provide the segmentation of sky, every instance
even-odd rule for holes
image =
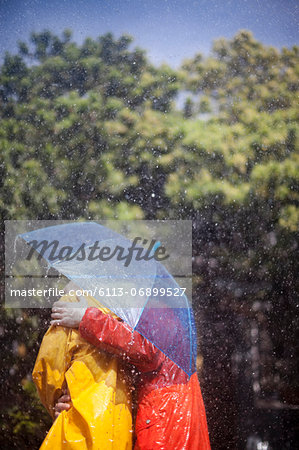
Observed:
[[[184,59],[193,57],[197,53],[208,54],[211,49],[212,41],[220,37],[232,38],[241,29],[251,30],[255,38],[267,45],[271,45],[278,48],[296,45],[299,39],[299,9],[297,0],[0,0],[0,58],[2,59],[6,50],[12,53],[17,52],[17,40],[28,41],[32,31],[36,32],[48,29],[60,36],[65,28],[72,28],[74,40],[81,44],[86,37],[96,38],[110,30],[118,38],[123,32],[134,36],[134,45],[143,48],[152,62],[158,64],[165,62],[176,68]]]

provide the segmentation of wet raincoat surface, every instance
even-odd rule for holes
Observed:
[[[94,308],[88,308],[80,324],[79,329],[81,336],[96,347],[124,359],[134,365],[139,371],[137,414],[135,428],[135,450],[209,450],[210,446],[204,405],[196,372],[190,377],[162,352],[140,334],[125,323],[108,314],[104,314],[101,310]],[[181,343],[175,341],[175,325],[172,321],[171,313],[169,313],[169,322],[164,324],[165,328],[165,339],[179,347]],[[151,320],[150,313],[147,320]]]
[[[51,326],[45,335],[42,342],[33,372],[33,378],[42,402],[54,420],[54,407],[66,386],[69,390],[73,406],[67,411],[63,411],[54,422],[41,446],[41,449],[100,450],[130,450],[132,446],[132,425],[131,402],[129,383],[130,381],[119,359],[112,355],[100,351],[81,337],[78,330],[59,326]],[[66,295],[59,300],[66,301],[73,301],[73,297]],[[101,310],[94,308],[104,315],[109,311],[103,308]],[[117,322],[116,315],[113,319]]]

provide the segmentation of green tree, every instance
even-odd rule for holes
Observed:
[[[264,353],[262,349],[259,363],[260,383],[259,395],[266,397],[271,392],[275,391],[281,402],[299,403],[299,392],[293,362],[299,358],[295,346],[298,324],[296,320],[296,298],[298,290],[298,264],[299,170],[297,106],[296,99],[298,92],[298,47],[275,49],[256,41],[251,33],[243,30],[230,40],[222,39],[215,41],[211,55],[205,58],[200,54],[183,63],[181,70],[185,89],[190,90],[199,105],[202,98],[206,98],[214,108],[209,120],[193,119],[185,122],[183,127],[182,152],[175,171],[170,174],[165,187],[166,193],[170,199],[174,218],[187,210],[196,221],[195,255],[201,255],[195,269],[198,273],[197,288],[198,296],[205,299],[206,308],[204,313],[208,322],[237,314],[240,321],[246,320],[249,331],[251,322],[255,320],[267,348]],[[231,439],[235,439],[233,431],[229,431]],[[277,330],[283,328],[283,336]],[[217,356],[209,355],[208,360]]]
[[[231,40],[221,39],[214,43],[211,54],[206,58],[199,54],[187,61],[176,71],[165,65],[154,67],[142,49],[132,47],[132,38],[125,35],[116,40],[110,32],[95,39],[87,38],[80,46],[73,41],[71,30],[66,30],[60,38],[47,30],[40,33],[32,33],[29,42],[19,42],[18,55],[6,53],[0,71],[0,145],[2,160],[0,167],[0,211],[3,219],[100,219],[111,218],[128,219],[153,218],[194,219],[194,265],[196,292],[193,306],[211,321],[236,314],[240,321],[256,320],[271,342],[272,353],[265,356],[261,371],[264,375],[269,368],[278,380],[278,389],[282,400],[286,394],[286,386],[291,386],[295,398],[299,391],[294,376],[295,299],[298,265],[297,249],[299,206],[298,130],[296,97],[298,89],[298,47],[279,50],[256,41],[249,31],[240,31]],[[29,311],[3,311],[2,345],[6,365],[14,376],[1,373],[5,383],[3,414],[5,421],[2,448],[8,448],[9,435],[19,448],[29,441],[32,448],[40,442],[48,423],[36,405],[30,383],[30,374],[41,337],[47,326],[48,310],[44,315]],[[175,107],[177,93],[184,94],[191,95],[182,111]],[[284,347],[277,323],[290,330]],[[261,385],[265,393],[272,382],[265,374]],[[211,353],[206,360],[218,359]],[[3,228],[0,243],[3,248]],[[11,408],[11,398],[16,408]]]

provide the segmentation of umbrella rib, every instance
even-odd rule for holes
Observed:
[[[190,355],[189,370],[190,374],[192,371],[192,343],[193,345],[192,338],[191,322],[191,318],[190,309],[189,305],[187,305],[189,321],[189,330],[190,348]]]

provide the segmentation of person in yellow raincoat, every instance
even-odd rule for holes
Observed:
[[[69,390],[72,403],[70,408],[61,412],[54,422],[41,446],[41,449],[70,450],[130,450],[132,446],[132,414],[130,388],[130,381],[128,377],[128,370],[125,370],[120,359],[112,355],[99,350],[81,337],[77,329],[51,325],[43,338],[32,375],[35,384],[41,401],[51,416],[55,420],[55,406],[62,394]],[[73,296],[66,294],[60,300],[66,302],[76,300]],[[87,298],[89,306],[99,305],[91,297]],[[115,316],[107,308],[99,308],[103,313]]]

